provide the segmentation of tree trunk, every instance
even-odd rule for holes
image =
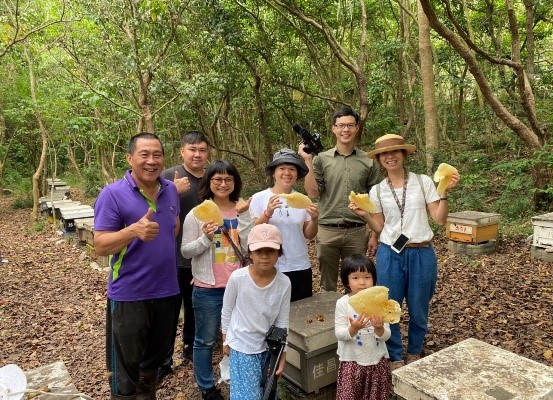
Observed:
[[[438,146],[438,130],[436,102],[434,86],[433,61],[431,44],[430,39],[430,29],[428,20],[419,2],[418,7],[419,45],[423,99],[425,122],[426,152],[426,161],[427,173],[431,174],[434,162],[434,152]]]
[[[41,114],[38,105],[36,94],[36,83],[33,66],[32,58],[27,43],[23,47],[25,56],[28,64],[31,98],[34,110],[35,117],[38,123],[41,141],[42,142],[41,153],[39,163],[32,177],[33,203],[33,208],[31,216],[33,221],[38,221],[38,209],[40,194],[40,180],[45,163],[47,154],[48,132],[46,128]]]
[[[137,129],[137,133],[146,132],[155,133],[152,109],[149,100],[149,86],[153,78],[153,74],[149,71],[148,71],[141,74],[140,79],[140,90],[138,104],[141,111],[141,116],[138,123]]]
[[[3,178],[4,168],[5,162],[7,158],[7,154],[9,153],[9,148],[5,148],[6,132],[5,118],[2,112],[0,112],[0,146],[4,148],[4,154],[0,154],[0,197],[4,195]]]
[[[429,0],[419,0],[422,6],[432,28],[441,36],[446,39],[454,49],[467,63],[469,70],[474,77],[484,96],[487,102],[492,108],[496,115],[512,130],[531,148],[537,148],[542,147],[545,141],[545,137],[543,132],[537,125],[535,119],[535,110],[528,112],[532,105],[533,99],[529,85],[522,68],[515,68],[519,82],[519,86],[523,91],[520,95],[520,100],[526,113],[526,117],[530,122],[531,129],[511,112],[510,112],[495,94],[479,63],[479,60],[471,53],[471,49],[456,33],[451,30],[444,24],[439,21],[434,9]],[[509,18],[512,32],[515,26],[512,9],[511,7]],[[515,42],[517,38],[513,38],[513,49],[517,46]],[[513,64],[517,63],[515,60],[516,54],[513,54]],[[512,6],[512,1],[507,0],[507,4]],[[501,60],[504,64],[508,61]]]
[[[73,169],[73,171],[82,181],[82,175],[78,164],[76,160],[75,151],[76,143],[72,143],[74,144],[68,144],[66,148],[68,158]]]

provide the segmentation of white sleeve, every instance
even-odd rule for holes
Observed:
[[[421,175],[422,181],[424,186],[423,190],[425,197],[426,204],[441,200],[439,195],[438,195],[436,187],[433,181],[429,176],[425,175]]]
[[[222,310],[221,315],[221,325],[222,333],[226,334],[229,326],[233,310],[236,304],[237,295],[238,293],[237,288],[237,284],[234,273],[232,273],[229,278],[224,294]]]
[[[348,306],[347,299],[344,302],[344,298],[339,298],[336,303],[335,318],[335,333],[337,340],[342,341],[348,341],[352,339],[352,338],[349,332]]]
[[[290,303],[291,295],[291,284],[288,282],[282,299],[280,309],[278,314],[275,320],[275,326],[287,329],[289,325]]]
[[[260,217],[265,209],[266,209],[267,204],[263,204],[263,199],[262,192],[257,192],[259,193],[255,193],[252,197],[252,200],[250,206],[250,213],[251,211],[253,217],[256,218]]]
[[[240,241],[239,245],[242,253],[245,254],[248,252],[247,239],[249,234],[251,230],[255,224],[255,221],[250,210],[248,210],[238,215],[238,226],[237,228],[239,236]]]
[[[191,210],[186,216],[182,228],[183,236],[180,250],[183,257],[186,258],[191,258],[199,255],[203,253],[212,246],[212,241],[203,233],[201,221],[198,221]]]

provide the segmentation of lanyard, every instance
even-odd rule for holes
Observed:
[[[406,191],[408,180],[408,172],[405,168],[404,173],[404,179],[403,188],[402,201],[400,205],[400,203],[394,188],[393,187],[392,183],[389,177],[385,178],[391,191],[395,201],[400,211],[401,220],[400,221],[400,232],[402,231],[403,215],[404,215],[406,199]]]

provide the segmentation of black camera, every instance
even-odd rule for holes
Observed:
[[[268,346],[269,351],[274,354],[278,353],[280,349],[284,347],[286,344],[287,333],[287,329],[278,327],[272,325],[269,330],[266,334],[265,340]]]
[[[307,129],[302,127],[298,124],[294,124],[293,129],[302,139],[302,141],[305,145],[303,149],[308,154],[312,153],[316,155],[324,150],[321,140],[320,133],[311,134]]]

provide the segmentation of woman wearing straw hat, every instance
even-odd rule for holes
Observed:
[[[393,134],[388,134],[376,139],[374,150],[368,152],[368,157],[378,160],[386,178],[370,190],[370,198],[375,204],[378,212],[370,214],[350,203],[350,209],[367,220],[372,229],[380,235],[380,243],[376,255],[376,265],[379,284],[390,288],[389,297],[401,303],[406,299],[409,315],[408,344],[405,362],[399,323],[391,326],[392,335],[387,342],[392,370],[420,359],[428,324],[429,305],[435,289],[437,278],[437,258],[431,243],[433,235],[428,219],[428,213],[435,222],[441,225],[445,223],[448,213],[447,192],[458,185],[460,178],[459,174],[454,174],[450,184],[440,199],[431,177],[407,171],[404,164],[408,155],[416,151],[416,147],[405,142],[403,137]]]
[[[256,224],[267,223],[274,225],[279,228],[283,238],[283,253],[279,258],[276,266],[278,271],[282,272],[289,277],[292,285],[291,302],[312,296],[312,271],[306,241],[315,237],[318,230],[318,217],[319,213],[318,206],[313,204],[306,209],[289,208],[286,200],[277,195],[284,193],[288,194],[294,192],[293,188],[297,180],[303,178],[308,173],[308,169],[304,162],[293,150],[284,148],[275,153],[273,159],[266,167],[266,174],[273,177],[274,183],[272,187],[254,194],[250,206],[250,211],[254,217]]]

